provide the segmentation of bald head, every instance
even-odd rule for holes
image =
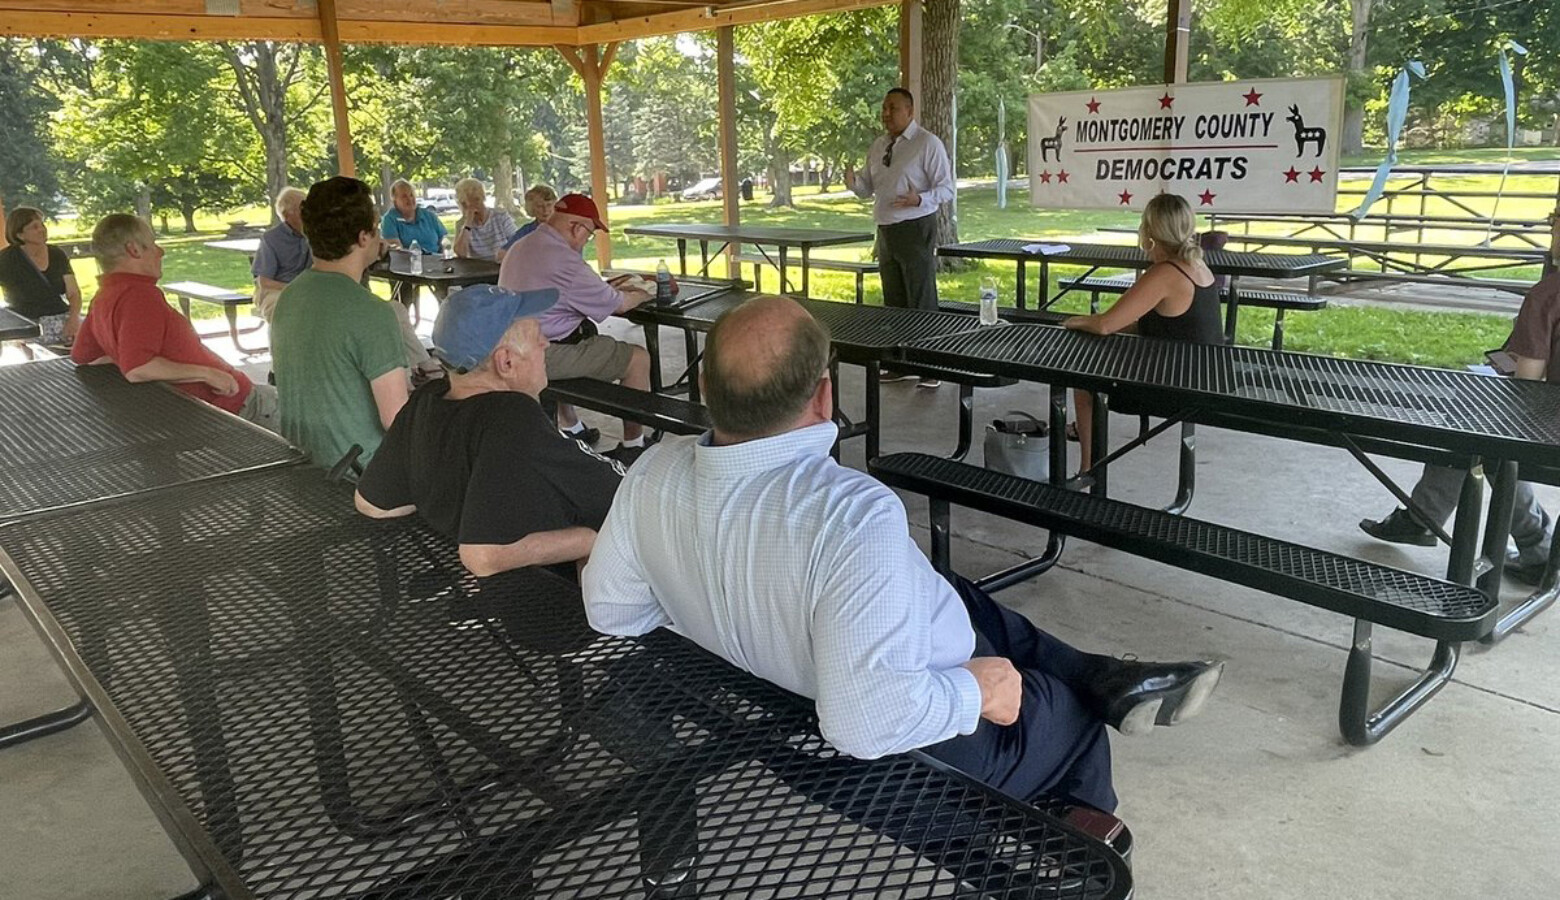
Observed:
[[[757,297],[720,317],[710,333],[705,354],[704,395],[717,431],[735,439],[748,439],[780,433],[795,426],[812,401],[828,366],[829,340],[822,327],[801,306],[786,297]]]

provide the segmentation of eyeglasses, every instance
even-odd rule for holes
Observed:
[[[884,154],[882,158],[882,162],[885,167],[891,166],[893,157],[893,149],[896,138],[891,137]]]

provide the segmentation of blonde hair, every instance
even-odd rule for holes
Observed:
[[[1139,230],[1140,243],[1146,251],[1150,244],[1158,246],[1170,259],[1185,262],[1195,262],[1202,259],[1202,251],[1198,243],[1195,217],[1187,201],[1179,195],[1168,193],[1161,193],[1149,201],[1143,212]]]
[[[477,179],[468,177],[458,181],[454,188],[457,200],[485,200],[485,189],[482,183]]]
[[[145,221],[131,214],[118,213],[106,216],[97,224],[92,234],[92,251],[100,267],[105,273],[114,270],[127,254],[125,248],[132,241],[143,249],[151,247],[155,242],[155,236]]]
[[[290,186],[282,189],[277,195],[274,202],[274,210],[278,217],[284,217],[287,209],[299,209],[307,195],[305,191],[299,188]]]
[[[551,215],[551,207],[558,201],[558,196],[551,186],[544,184],[536,184],[526,191],[524,197],[526,212],[541,221]],[[548,205],[548,216],[539,216],[534,213],[534,205],[538,203],[544,203]]]

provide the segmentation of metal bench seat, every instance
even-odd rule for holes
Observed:
[[[1349,744],[1368,745],[1386,734],[1448,682],[1458,657],[1458,643],[1483,637],[1494,627],[1498,602],[1474,588],[1211,523],[1078,492],[925,454],[899,453],[869,461],[869,471],[887,485],[928,496],[931,506],[931,560],[940,571],[950,572],[949,504],[956,504],[1089,541],[1350,616],[1356,620],[1339,713],[1340,728]],[[1373,713],[1369,709],[1372,627],[1375,623],[1438,641],[1431,669],[1409,689]]]
[[[810,257],[807,263],[808,267],[814,269],[850,272],[855,276],[855,303],[864,304],[864,276],[879,272],[879,263],[874,260],[845,260],[815,257]],[[774,260],[758,254],[743,253],[736,256],[737,262],[753,264],[754,268],[754,291],[762,291],[760,271],[763,266],[775,266]]]
[[[182,313],[187,320],[191,317],[191,301],[210,303],[222,306],[227,320],[230,336],[236,348],[245,353],[253,354],[268,351],[268,347],[247,348],[239,341],[239,335],[253,333],[263,326],[258,325],[245,329],[239,329],[237,322],[237,308],[252,303],[252,297],[247,294],[195,281],[181,281],[162,285],[163,290],[178,300]]]
[[[699,435],[710,429],[712,425],[705,407],[698,403],[589,378],[576,378],[550,382],[543,394],[543,399],[575,405],[639,423],[664,432],[681,435]]]

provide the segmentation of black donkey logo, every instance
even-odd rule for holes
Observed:
[[[1306,127],[1297,105],[1289,106],[1290,115],[1286,118],[1294,127],[1294,136],[1297,157],[1302,156],[1307,143],[1314,143],[1316,148],[1315,157],[1321,157],[1325,145],[1327,133],[1325,128],[1317,127]]]
[[[1049,161],[1049,152],[1053,150],[1056,152],[1057,161],[1060,162],[1062,143],[1062,136],[1066,129],[1066,117],[1059,117],[1054,136],[1040,139],[1040,149],[1042,156],[1042,161]]]

